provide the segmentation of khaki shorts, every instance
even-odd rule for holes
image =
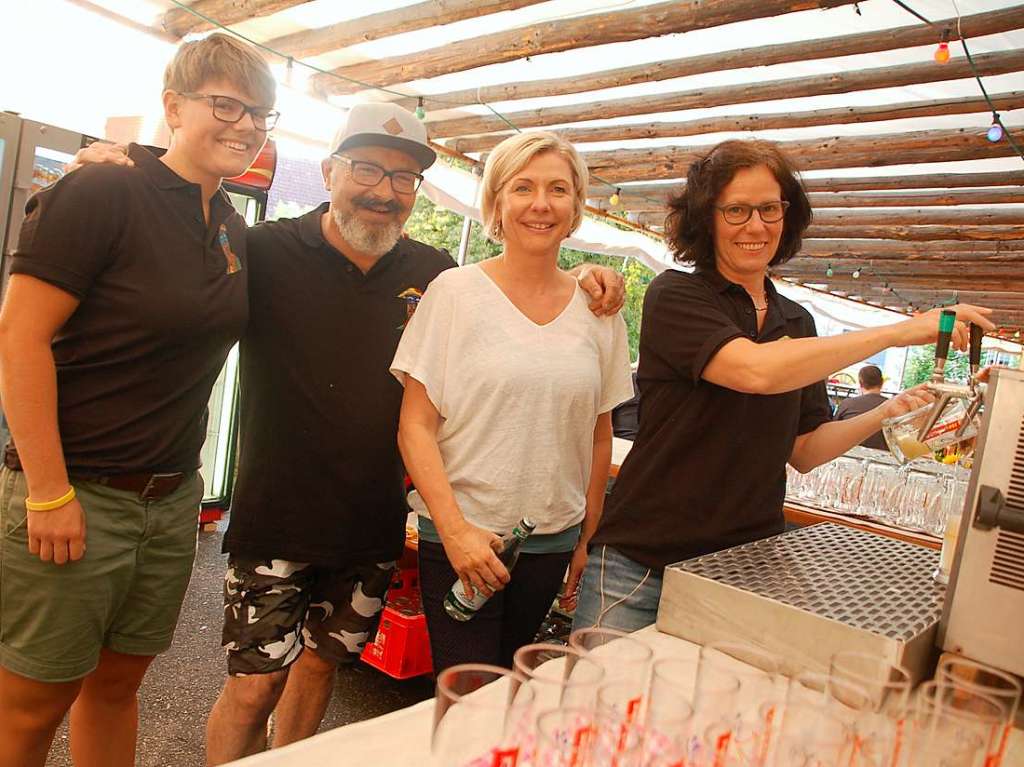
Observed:
[[[81,560],[58,566],[44,561],[28,552],[25,501],[27,489],[24,473],[0,469],[0,665],[10,671],[43,682],[62,682],[81,678],[97,668],[101,647],[129,655],[156,655],[168,649],[189,580],[196,549],[199,510],[204,485],[198,473],[189,474],[171,495],[146,502],[136,494],[88,482],[72,481],[86,517],[86,553]]]

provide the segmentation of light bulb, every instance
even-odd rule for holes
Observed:
[[[993,143],[999,142],[1003,136],[1003,128],[998,122],[994,122],[987,131],[987,139]]]
[[[614,206],[618,206],[620,202],[620,197],[617,191],[609,197],[609,201],[610,205]]]
[[[416,107],[415,116],[421,121],[425,119],[426,112],[422,104]]]
[[[829,264],[826,269],[825,273],[827,277],[831,277],[835,274],[831,266]]]
[[[934,59],[937,63],[942,64],[948,63],[950,59],[950,52],[948,42],[940,42],[934,54]]]
[[[859,279],[861,275],[861,273],[859,269],[857,269],[852,272],[852,275],[853,279]]]

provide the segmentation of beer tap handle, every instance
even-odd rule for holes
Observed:
[[[956,320],[956,315],[955,311],[947,309],[941,312],[939,323],[939,333],[936,344],[935,361],[932,378],[932,382],[939,383],[944,382],[944,371],[948,357],[951,338]]]
[[[970,371],[972,379],[972,385],[977,374],[980,368],[983,333],[981,326],[975,323],[970,323],[969,359]]]

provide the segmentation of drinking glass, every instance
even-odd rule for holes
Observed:
[[[541,712],[537,718],[536,733],[536,743],[532,763],[533,767],[585,767],[589,765],[593,742],[596,735],[595,714],[593,708],[560,707]]]
[[[785,699],[788,681],[782,673],[778,657],[751,645],[737,642],[713,642],[701,648],[698,682],[711,669],[736,678],[739,682],[733,719],[732,753],[744,764],[755,766],[763,764],[779,725],[775,714]]]
[[[797,704],[787,704],[783,715],[782,724],[775,755],[774,767],[847,767],[853,759],[853,741],[849,729],[843,722],[820,707]]]
[[[532,736],[532,708],[534,692],[520,675],[510,670],[483,664],[465,664],[449,667],[438,675],[430,754],[438,767],[490,767],[494,765],[516,764],[527,749]]]
[[[1004,710],[997,701],[984,695],[950,685],[944,681],[933,680],[922,684],[918,689],[910,747],[912,764],[940,765],[944,767],[976,767],[994,765],[994,754],[998,752],[1005,727]]]
[[[842,651],[833,655],[830,666],[830,694],[835,698],[839,690],[835,683],[842,682],[855,686],[866,693],[866,699],[856,705],[860,709],[853,726],[858,755],[866,764],[887,767],[898,763],[899,756],[904,747],[903,736],[912,683],[909,672],[903,667],[876,655],[854,651]]]
[[[896,485],[899,480],[897,467],[885,464],[870,461],[864,476],[859,504],[857,508],[857,513],[863,516],[885,522],[889,521],[893,515],[893,503]]]
[[[693,691],[697,666],[696,661],[677,658],[665,658],[653,662],[647,696],[647,707],[643,721],[644,731],[644,757],[649,767],[667,767],[680,764],[689,765],[691,760],[691,748],[693,708]]]
[[[997,669],[962,658],[949,657],[940,662],[936,674],[936,680],[966,691],[983,695],[1000,705],[1006,723],[989,758],[989,767],[999,767],[1004,757],[1007,744],[1022,694],[1021,684],[1016,678]]]
[[[573,631],[569,639],[569,646],[582,653],[591,661],[600,665],[604,670],[603,683],[619,681],[628,682],[632,689],[631,708],[633,717],[639,715],[647,685],[653,656],[653,652],[650,647],[638,639],[618,630],[594,627]]]

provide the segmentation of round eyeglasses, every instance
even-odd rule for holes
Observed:
[[[417,191],[424,178],[421,174],[412,171],[402,170],[387,170],[373,162],[353,159],[336,153],[333,157],[348,164],[350,168],[350,175],[355,182],[364,186],[373,187],[380,183],[383,178],[389,177],[394,192],[402,194],[412,194]]]
[[[247,114],[251,115],[255,129],[264,132],[272,130],[276,125],[281,114],[276,110],[268,107],[247,105],[239,100],[229,96],[186,92],[179,94],[187,98],[207,101],[211,106],[214,117],[220,121],[233,124],[238,122]]]
[[[788,201],[774,201],[755,206],[737,203],[723,206],[714,206],[720,212],[727,223],[734,225],[739,225],[747,223],[753,215],[753,211],[757,210],[762,223],[774,223],[782,220],[789,205]]]

